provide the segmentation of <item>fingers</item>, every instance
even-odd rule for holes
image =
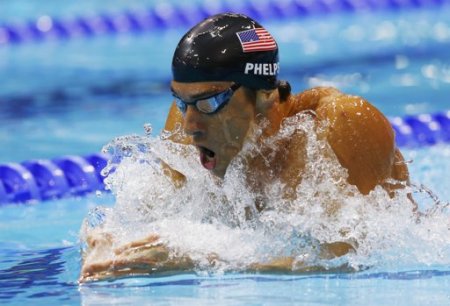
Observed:
[[[91,278],[95,276],[96,279],[105,274],[111,274],[115,275],[118,271],[137,269],[141,271],[145,271],[148,273],[152,272],[156,266],[165,264],[168,260],[169,254],[168,250],[163,246],[140,246],[142,247],[124,250],[121,254],[116,256],[112,259],[99,262],[93,262],[85,261],[82,268],[80,281],[81,281],[87,278]]]
[[[153,246],[157,245],[155,243],[159,240],[159,236],[158,235],[152,234],[147,237],[140,240],[137,240],[119,247],[114,250],[115,255],[119,255],[131,249],[133,249],[145,246]]]
[[[169,250],[164,246],[160,245],[154,246],[156,245],[152,245],[148,246],[143,246],[131,249],[125,250],[117,256],[116,262],[122,259],[126,260],[131,263],[137,263],[150,261],[161,262],[168,260],[169,254]]]
[[[81,283],[88,281],[96,280],[100,278],[101,278],[101,274],[108,270],[112,265],[112,261],[105,261],[103,262],[87,264],[84,264],[82,268],[79,280],[80,284]]]
[[[173,258],[169,258],[167,248],[159,246],[149,250],[145,253],[133,258],[129,257],[120,257],[113,260],[90,264],[83,267],[81,275],[79,279],[79,283],[103,280],[120,277],[128,277],[140,275],[148,275],[160,273],[178,273],[184,271],[192,270],[196,264],[188,257],[184,256]]]
[[[112,260],[108,260],[103,262],[99,262],[87,264],[84,265],[82,269],[81,274],[79,281],[80,283],[104,279],[112,277],[116,277],[122,275],[128,275],[130,276],[134,274],[148,274],[154,272],[158,264],[158,261],[151,257],[142,257],[138,258],[119,258]]]

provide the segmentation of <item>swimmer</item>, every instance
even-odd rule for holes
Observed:
[[[175,100],[172,104],[164,128],[171,133],[170,140],[197,148],[199,157],[199,167],[204,167],[220,180],[225,177],[229,166],[248,140],[254,126],[264,126],[260,139],[276,135],[285,120],[300,113],[308,114],[319,124],[323,124],[326,128],[309,132],[318,134],[318,138],[326,140],[340,163],[348,172],[347,183],[356,186],[360,193],[366,195],[377,186],[381,186],[391,195],[408,182],[409,174],[401,153],[395,144],[394,131],[385,116],[371,104],[361,97],[345,94],[334,88],[324,87],[313,88],[297,94],[292,94],[290,84],[278,79],[280,68],[277,43],[270,33],[254,20],[246,16],[237,14],[219,14],[202,21],[183,36],[173,55],[171,90]],[[193,269],[196,265],[186,255],[179,258],[169,257],[169,250],[159,242],[157,234],[113,249],[110,235],[103,233],[94,233],[87,239],[88,249],[85,255],[80,281],[87,281],[117,276],[139,274],[151,274],[155,271],[184,271]],[[305,136],[295,135],[282,143],[268,166],[263,153],[248,160],[249,173],[245,174],[250,188],[257,192],[276,178],[286,186],[284,194],[285,199],[296,199],[296,186],[300,185],[305,164]],[[310,271],[321,269],[317,267],[292,267],[292,258],[280,258],[268,263],[256,263],[247,268],[251,271]],[[321,256],[327,258],[341,256],[353,250],[357,245],[346,242],[322,245]],[[165,165],[166,172],[177,186],[182,186],[187,178],[182,173]],[[107,251],[117,254],[114,260],[96,261],[96,254]],[[264,198],[254,204],[259,211],[264,209]],[[221,255],[211,254],[211,263]]]

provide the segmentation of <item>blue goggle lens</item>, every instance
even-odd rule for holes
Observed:
[[[224,91],[207,98],[202,99],[192,102],[186,102],[175,96],[176,100],[176,104],[180,111],[184,114],[186,113],[188,105],[192,105],[196,107],[197,110],[203,113],[208,114],[212,114],[216,112],[224,106],[231,98],[234,93],[241,85],[235,84],[228,89]]]

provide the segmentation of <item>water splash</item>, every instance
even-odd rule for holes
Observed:
[[[356,269],[371,266],[395,267],[413,265],[450,264],[450,222],[448,205],[431,196],[422,196],[431,193],[414,185],[397,191],[394,197],[390,197],[380,186],[367,195],[361,195],[356,187],[346,182],[347,172],[339,163],[328,144],[320,137],[323,126],[318,126],[307,112],[287,119],[277,135],[261,139],[261,126],[257,126],[240,154],[232,161],[223,180],[219,180],[201,167],[195,148],[170,142],[166,136],[129,136],[118,138],[104,148],[115,157],[104,171],[109,174],[105,182],[118,199],[114,208],[98,208],[86,221],[81,234],[83,239],[96,232],[108,233],[116,246],[157,233],[163,242],[176,252],[186,254],[199,263],[199,270],[210,269],[210,254],[218,254],[221,260],[214,266],[216,271],[238,269],[255,262],[261,262],[280,256],[291,256],[304,263],[330,268],[346,264]],[[283,144],[293,137],[305,138],[304,163],[298,186],[288,186],[279,179],[280,171],[272,166],[283,154]],[[344,241],[356,246],[356,251],[340,258],[327,260],[319,258],[320,244]],[[178,189],[165,174],[162,162],[186,175],[186,183]],[[250,170],[256,160],[267,166],[255,178]],[[420,196],[418,212],[407,196],[409,192]],[[264,188],[256,190],[253,184],[264,178]],[[255,207],[259,205],[264,208],[260,213]],[[113,254],[100,254],[106,258]]]

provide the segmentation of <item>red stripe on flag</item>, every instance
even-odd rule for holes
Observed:
[[[243,48],[243,52],[266,51],[274,50],[278,47],[277,46],[275,41],[268,31],[263,28],[256,28],[254,29],[258,37],[258,41],[241,42],[242,48]]]

